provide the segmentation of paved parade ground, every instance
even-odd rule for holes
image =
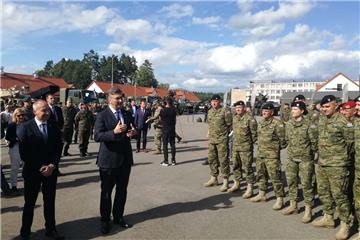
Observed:
[[[98,169],[95,163],[99,144],[91,141],[89,148],[91,155],[85,158],[80,158],[77,146],[73,143],[69,151],[74,156],[62,158],[60,166],[62,172],[67,175],[58,178],[56,202],[56,211],[57,229],[69,239],[288,239],[333,239],[338,229],[317,229],[308,224],[302,224],[301,219],[303,212],[303,202],[300,203],[301,211],[299,215],[285,216],[271,208],[275,198],[272,190],[268,195],[269,200],[265,203],[253,203],[240,197],[244,191],[232,194],[219,192],[219,187],[205,188],[201,184],[209,179],[209,167],[200,164],[207,158],[207,124],[194,122],[192,116],[178,116],[177,133],[183,137],[183,143],[177,144],[177,166],[164,167],[159,165],[162,160],[162,155],[154,155],[153,151],[148,153],[134,153],[135,164],[130,177],[127,202],[125,209],[125,218],[129,223],[134,224],[133,228],[125,230],[113,224],[109,235],[103,236],[100,232],[99,204],[100,196],[100,182]],[[17,197],[1,198],[1,239],[12,239],[18,236],[21,223],[22,208],[24,200],[22,195]],[[44,239],[44,228],[42,194],[39,195],[35,209],[34,220],[32,228],[32,239]],[[9,178],[9,159],[6,146],[2,146],[2,160],[6,177]],[[149,149],[154,149],[152,128],[149,134]],[[314,211],[316,217],[320,216],[321,207],[318,203]],[[21,178],[17,188],[23,191],[23,183]],[[286,156],[283,151],[282,162],[286,162]],[[243,180],[242,190],[246,185]]]

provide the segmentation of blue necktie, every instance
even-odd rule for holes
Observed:
[[[46,143],[47,139],[47,129],[46,125],[48,125],[46,123],[42,123],[41,126],[43,138],[45,141]]]

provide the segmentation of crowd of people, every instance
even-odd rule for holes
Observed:
[[[222,177],[221,192],[233,193],[240,189],[240,182],[244,174],[247,185],[242,197],[255,203],[267,201],[267,184],[270,179],[277,199],[271,209],[281,210],[284,215],[298,214],[299,191],[298,187],[300,179],[305,205],[305,210],[301,221],[317,227],[335,228],[335,211],[340,219],[340,228],[336,235],[336,239],[347,239],[355,220],[359,222],[360,212],[360,96],[340,105],[334,96],[328,95],[311,107],[307,106],[305,97],[301,95],[296,96],[291,104],[283,108],[280,119],[274,117],[274,107],[272,103],[265,103],[261,110],[261,121],[257,121],[249,108],[243,101],[236,102],[232,109],[222,108],[220,95],[214,95],[211,99],[211,106],[206,113],[206,121],[209,125],[208,136],[208,164],[210,168],[210,179],[204,183],[205,188],[219,185],[218,177]],[[110,222],[112,213],[113,224],[126,228],[132,227],[123,217],[127,194],[127,187],[133,162],[132,139],[136,142],[135,153],[148,152],[147,143],[147,134],[150,127],[154,127],[155,154],[163,154],[162,166],[176,165],[176,154],[175,139],[181,140],[176,131],[176,111],[171,97],[167,97],[164,102],[154,101],[151,105],[142,99],[138,107],[134,99],[128,103],[119,88],[111,88],[108,93],[108,101],[106,105],[80,103],[76,108],[69,97],[63,107],[56,106],[54,96],[50,94],[46,96],[46,100],[28,101],[23,102],[14,109],[11,104],[6,105],[1,115],[2,127],[2,135],[7,141],[11,163],[10,188],[2,172],[2,189],[5,194],[17,193],[17,177],[19,168],[23,162],[24,194],[25,201],[20,235],[24,239],[29,239],[35,203],[40,187],[44,196],[44,211],[46,236],[56,239],[64,239],[62,235],[57,232],[55,224],[55,197],[57,177],[62,175],[59,169],[60,156],[71,156],[68,150],[71,143],[79,141],[79,150],[81,158],[87,156],[90,137],[100,144],[97,161],[101,183],[100,206],[101,223],[100,230],[103,234],[109,233],[111,226]],[[312,209],[317,194],[323,206],[323,216],[317,220],[313,219]],[[288,156],[285,168],[286,179],[282,178],[280,154],[281,149],[286,149]],[[289,206],[284,209],[284,180],[286,180],[288,187]],[[229,180],[231,169],[234,177],[232,187]],[[115,199],[111,200],[111,192],[115,186]],[[257,183],[259,192],[254,196],[254,187]],[[255,146],[256,150],[255,172],[253,168]],[[230,136],[232,140],[231,150],[228,145]],[[234,166],[230,167],[229,152]],[[168,145],[170,145],[170,162]]]
[[[323,206],[323,216],[319,219],[313,221],[312,225],[316,227],[335,228],[334,216],[336,211],[340,219],[340,228],[336,235],[336,239],[347,239],[350,234],[350,228],[354,225],[354,216],[360,221],[360,96],[340,105],[334,95],[326,95],[311,109],[307,109],[304,95],[297,95],[291,104],[286,107],[281,116],[282,120],[274,117],[274,104],[266,103],[262,106],[261,113],[262,119],[258,122],[246,108],[244,102],[240,101],[234,104],[234,112],[220,106],[221,97],[215,94],[211,100],[211,108],[208,113],[209,133],[209,147],[208,160],[210,168],[210,179],[204,183],[205,187],[217,186],[219,173],[223,179],[220,192],[234,192],[239,190],[243,170],[248,185],[242,197],[253,202],[266,202],[267,181],[271,180],[276,198],[275,202],[272,207],[273,210],[281,210],[284,215],[298,214],[298,204],[299,198],[298,183],[300,178],[304,196],[305,210],[302,219],[302,223],[310,223],[313,219],[312,210],[316,193]],[[280,153],[281,149],[287,149],[288,157],[285,168],[286,181],[289,189],[289,206],[283,209],[285,193],[282,179]],[[230,166],[228,156],[228,145],[229,135],[233,137],[232,153],[234,184],[229,188]],[[257,146],[256,159],[256,178],[253,170],[254,154],[254,145]],[[259,190],[256,196],[253,196],[253,187],[256,182]]]

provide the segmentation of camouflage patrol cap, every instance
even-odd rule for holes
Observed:
[[[212,100],[221,100],[221,98],[218,94],[214,94],[211,99]]]
[[[305,101],[307,99],[303,96],[305,95],[299,94],[301,95],[297,95],[293,100],[293,102],[301,101]]]
[[[360,95],[353,100],[356,102],[360,102]]]
[[[337,101],[337,98],[333,95],[327,95],[323,97],[320,103],[321,107],[322,106],[327,103],[334,102],[332,101]]]
[[[245,106],[245,103],[242,101],[238,101],[233,104],[234,107],[239,106]]]
[[[274,110],[274,105],[272,103],[268,103],[268,102],[264,104],[261,109],[270,110]]]

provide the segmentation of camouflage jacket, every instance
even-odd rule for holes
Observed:
[[[233,134],[233,149],[237,151],[252,151],[254,142],[257,140],[257,123],[255,119],[247,114],[239,115],[234,113],[232,122]]]
[[[272,117],[268,120],[263,120],[259,123],[258,128],[258,149],[257,153],[258,157],[275,159],[280,157],[280,150],[286,147],[285,134],[285,128],[283,123],[279,120]]]
[[[284,122],[290,121],[289,120],[291,116],[291,110],[289,109],[282,109],[281,114],[281,120]]]
[[[227,140],[229,132],[231,128],[232,122],[232,115],[231,113],[228,109],[222,108],[217,109],[211,108],[208,112],[209,135],[209,142],[214,144],[218,144]]]
[[[335,113],[334,115],[329,118],[325,116],[321,116],[319,120],[318,128],[319,136],[318,140],[319,158],[319,165],[324,166],[351,166],[351,161],[348,155],[348,150],[353,141],[354,133],[354,129],[352,124],[347,122],[345,117],[339,113]]]
[[[150,123],[153,122],[154,122],[154,127],[157,128],[162,128],[161,122],[160,119],[160,112],[162,108],[161,106],[156,108],[153,116],[148,119]]]
[[[292,118],[286,123],[285,128],[285,132],[287,147],[288,157],[298,162],[303,161],[311,161],[314,152],[317,152],[317,141],[318,139],[317,126],[311,123],[308,119],[304,118],[300,121],[296,121]]]
[[[74,127],[75,117],[77,113],[76,109],[73,107],[68,108],[66,106],[62,108],[62,111],[64,119],[64,124],[63,128],[69,129],[70,128],[72,129]]]
[[[360,171],[360,117],[356,117],[354,120],[354,131],[355,149],[355,169],[358,171]]]
[[[319,119],[321,115],[321,113],[317,110],[313,110],[310,117],[311,122],[317,125],[319,121]]]
[[[94,117],[91,111],[87,110],[83,111],[80,111],[76,114],[75,119],[75,125],[78,130],[86,130],[84,131],[90,130],[92,125],[93,125],[94,121]]]

